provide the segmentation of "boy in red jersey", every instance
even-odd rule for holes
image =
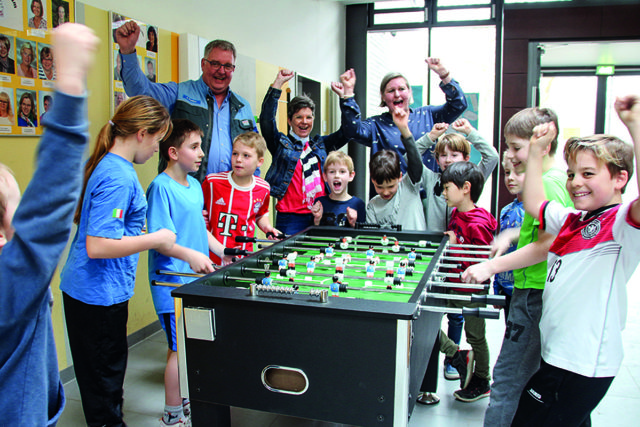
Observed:
[[[255,132],[247,132],[237,136],[233,143],[232,158],[232,171],[209,174],[205,179],[202,184],[205,201],[205,209],[208,213],[208,229],[224,247],[238,247],[244,250],[253,251],[252,243],[236,243],[235,236],[254,237],[256,226],[268,235],[273,234],[277,236],[281,233],[273,227],[269,219],[270,186],[264,179],[254,176],[256,169],[264,163],[264,154],[267,148],[264,138]],[[216,264],[220,264],[220,258],[211,252],[210,257]]]

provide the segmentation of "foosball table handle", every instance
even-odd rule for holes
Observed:
[[[463,316],[473,316],[482,318],[493,319],[499,319],[500,313],[499,309],[484,307],[486,308],[478,307],[480,308],[463,308],[462,311]]]
[[[249,252],[245,250],[234,248],[225,248],[224,251],[224,255],[235,256],[247,256]]]
[[[371,223],[366,223],[356,222],[355,227],[355,229],[372,230],[377,230],[382,228],[383,227],[379,224]],[[390,229],[398,231],[402,231],[402,225],[398,224],[394,224],[396,225],[385,226],[385,228],[390,228]]]

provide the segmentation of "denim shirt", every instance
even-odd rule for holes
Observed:
[[[391,114],[388,112],[362,120],[360,109],[353,96],[344,100],[344,109],[341,102],[342,116],[342,127],[345,137],[372,148],[371,154],[384,149],[397,151],[400,155],[401,171],[406,174],[407,164],[403,157],[406,151],[402,142],[400,132],[394,123]],[[446,103],[439,106],[425,106],[410,110],[408,126],[416,141],[431,130],[434,124],[442,122],[451,123],[457,119],[467,108],[467,103],[459,83],[454,80],[447,84],[439,84],[446,97]],[[427,151],[423,156],[423,163],[434,172],[440,172],[439,168],[431,151]]]
[[[272,163],[264,179],[271,185],[271,196],[281,199],[284,195],[292,178],[303,149],[302,143],[293,136],[288,136],[278,131],[275,117],[277,111],[281,90],[270,87],[264,99],[259,120],[261,132],[266,141],[268,149],[272,156]],[[339,149],[349,141],[343,135],[341,129],[327,136],[313,136],[308,140],[313,154],[317,156],[321,166],[323,166],[328,152]]]

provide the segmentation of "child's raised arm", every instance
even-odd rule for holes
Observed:
[[[530,140],[529,149],[529,153],[523,191],[523,204],[525,211],[534,218],[538,218],[540,208],[546,199],[544,189],[542,178],[543,170],[543,157],[550,151],[550,143],[557,136],[557,131],[553,122],[549,122],[535,126],[533,130],[533,134]]]
[[[407,162],[407,170],[409,177],[413,183],[418,183],[422,178],[422,174],[423,166],[421,157],[417,149],[414,138],[408,127],[408,112],[399,107],[394,109],[392,116],[394,122],[400,131],[402,136],[402,141],[405,147]]]
[[[634,145],[634,153],[636,161],[636,177],[638,184],[638,188],[640,188],[640,96],[634,95],[628,95],[621,98],[616,98],[614,107],[620,118],[629,131]],[[637,198],[630,208],[630,214],[635,223],[640,223],[640,202]]]

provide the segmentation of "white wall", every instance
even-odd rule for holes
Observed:
[[[335,81],[344,70],[345,40],[345,4],[323,0],[136,0],[81,0],[86,4],[104,10],[111,10],[149,23],[177,33],[192,33],[208,39],[222,38],[233,42],[240,54],[292,69],[303,74],[325,82]]]

